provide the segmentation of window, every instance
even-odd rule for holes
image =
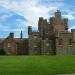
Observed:
[[[34,45],[34,49],[35,48],[38,46]]]
[[[46,43],[46,46],[49,46],[49,43]]]
[[[38,38],[36,37],[38,36],[34,36],[34,39]]]
[[[63,41],[62,38],[59,38],[58,41],[58,45],[62,45]]]
[[[8,48],[11,48],[11,44],[9,42],[8,44]]]

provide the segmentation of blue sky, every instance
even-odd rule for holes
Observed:
[[[23,32],[23,36],[26,37],[27,37],[28,34],[27,31],[28,26],[32,26],[33,28],[33,30],[37,30],[39,16],[40,18],[41,16],[47,19],[48,19],[52,16],[53,16],[55,11],[58,9],[60,9],[60,10],[62,13],[62,17],[65,17],[69,19],[69,30],[73,28],[75,28],[75,0],[0,0],[0,38],[7,37],[10,32],[14,32],[15,37],[20,37],[20,33],[21,29]]]

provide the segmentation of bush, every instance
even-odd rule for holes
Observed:
[[[6,54],[4,50],[2,49],[0,49],[0,55],[5,55]]]

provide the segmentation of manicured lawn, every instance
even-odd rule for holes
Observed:
[[[75,73],[75,56],[0,56],[0,75],[53,75],[61,73]]]

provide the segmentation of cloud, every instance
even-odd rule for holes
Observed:
[[[62,16],[68,18],[70,20],[74,20],[75,18],[75,6],[69,7],[68,8],[69,4],[68,6],[64,6],[61,10],[63,11],[60,12],[65,13],[61,15],[64,15]],[[64,9],[63,10],[63,8],[64,8]]]
[[[3,15],[1,15],[0,18],[1,21],[5,21],[10,17],[13,15],[9,15],[5,14]]]
[[[3,7],[2,8],[2,9],[0,8],[1,11],[5,12],[4,11],[8,13],[14,12],[13,15],[14,13],[17,14],[12,17],[11,16],[12,16],[11,13],[9,17],[9,15],[4,14],[6,15],[2,15],[0,19],[2,19],[2,18],[6,20],[6,19],[9,20],[4,23],[7,23],[8,28],[6,29],[5,29],[7,27],[5,25],[5,28],[4,27],[3,25],[3,27],[6,31],[8,30],[11,31],[9,30],[16,31],[14,30],[18,31],[26,29],[27,30],[26,28],[28,27],[26,26],[33,26],[33,28],[37,29],[38,27],[37,28],[38,24],[38,20],[40,16],[41,18],[41,16],[47,19],[50,19],[48,18],[52,16],[51,12],[52,13],[54,13],[57,9],[61,9],[61,11],[63,11],[62,7],[63,9],[64,7],[64,11],[68,13],[66,14],[64,14],[63,17],[67,17],[70,21],[71,20],[75,19],[74,13],[75,14],[74,10],[72,11],[71,9],[67,8],[67,5],[65,8],[64,3],[64,1],[62,0],[57,0],[59,1],[55,0],[54,1],[52,0],[0,0],[0,7]],[[20,18],[15,19],[16,16],[19,17]],[[3,8],[5,9],[3,10],[2,10]],[[18,16],[23,16],[21,17]],[[8,22],[9,21],[11,22]],[[10,25],[12,26],[9,26]]]
[[[73,26],[69,28],[69,31],[71,31],[71,29],[75,29],[75,26]]]
[[[71,15],[73,14],[66,14],[68,15],[63,15],[63,17],[65,17],[69,19],[70,20],[71,20],[75,19],[75,16]]]
[[[15,12],[16,13],[21,15],[25,17],[28,21],[25,23],[29,26],[30,25],[34,27],[37,27],[37,22],[39,18],[39,17],[43,16],[45,18],[51,17],[50,16],[49,12],[53,10],[55,10],[59,7],[55,5],[54,6],[52,2],[48,5],[52,5],[50,6],[43,5],[40,3],[44,1],[42,0],[43,1],[39,0],[30,0],[32,1],[28,0],[18,0],[20,1],[16,0],[11,0],[13,1],[9,0],[5,0],[7,1],[0,0],[0,5],[5,8]]]
[[[14,12],[3,7],[0,7],[0,31],[8,31],[6,30],[10,31],[14,29],[18,29],[18,25],[25,20],[24,16],[22,16]],[[20,29],[20,28],[19,27],[19,29]]]

